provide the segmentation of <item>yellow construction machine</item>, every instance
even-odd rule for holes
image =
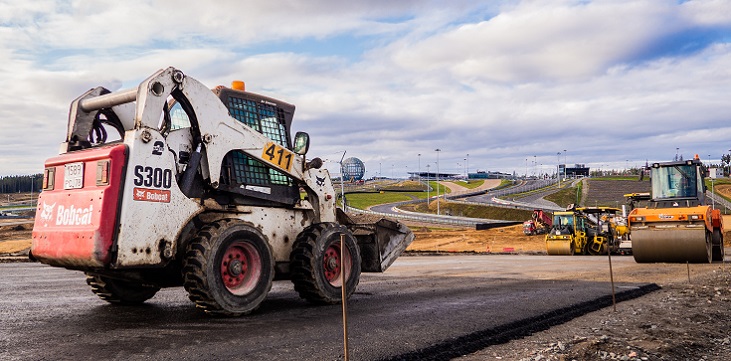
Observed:
[[[571,205],[568,211],[554,212],[553,225],[546,237],[547,254],[553,255],[594,254],[606,254],[608,250],[612,252],[617,252],[619,248],[617,229],[610,220],[614,216],[621,211],[617,208],[603,207],[593,207],[573,208]]]
[[[707,263],[713,261],[722,261],[724,256],[723,237],[723,224],[720,211],[705,204],[705,186],[701,160],[697,156],[692,160],[655,163],[650,167],[652,188],[651,196],[646,207],[633,209],[628,216],[632,240],[632,252],[637,263],[659,262],[689,263]]]

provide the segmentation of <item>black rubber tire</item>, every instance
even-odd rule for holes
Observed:
[[[258,230],[238,220],[220,220],[203,227],[196,237],[188,245],[183,268],[184,287],[189,294],[190,300],[194,302],[198,308],[209,314],[227,316],[238,316],[250,313],[257,309],[270,291],[274,275],[274,261],[270,245]]]
[[[345,226],[333,223],[323,223],[308,227],[299,234],[293,246],[293,250],[290,255],[290,267],[293,284],[300,297],[314,304],[332,304],[339,303],[342,297],[340,273],[345,268],[346,284],[346,300],[353,294],[359,282],[361,270],[361,258],[355,238]],[[344,240],[345,250],[344,263],[340,258],[340,235],[345,235]]]
[[[712,239],[712,262],[720,262],[724,261],[725,253],[723,241],[723,236],[721,233],[720,229],[717,228],[713,230]]]
[[[91,286],[92,292],[102,299],[113,304],[126,305],[133,305],[140,304],[153,297],[160,289],[159,287],[149,286],[144,285],[131,281],[125,281],[106,277],[94,274],[86,273],[86,283]]]

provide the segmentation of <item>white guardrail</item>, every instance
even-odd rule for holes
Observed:
[[[417,200],[411,200],[402,202],[392,203],[392,213],[378,212],[370,210],[363,210],[350,207],[346,207],[346,212],[368,214],[394,218],[398,219],[424,223],[432,223],[468,226],[472,227],[478,224],[499,223],[504,223],[509,221],[477,218],[461,217],[446,215],[437,215],[412,212],[399,209],[398,206],[426,201],[422,199]],[[558,182],[557,180],[540,180],[526,183],[493,191],[487,190],[476,191],[472,190],[457,192],[438,196],[460,203],[486,205],[486,203],[456,200],[456,198],[463,198],[471,196],[482,195],[491,196],[494,198],[510,194],[523,193],[534,191],[551,185]],[[534,210],[532,209],[562,210],[562,208],[557,209],[543,205],[501,200],[502,202],[490,205],[504,208]],[[435,199],[435,196],[429,199]]]

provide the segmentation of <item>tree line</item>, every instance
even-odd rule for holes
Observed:
[[[22,175],[6,176],[0,177],[0,193],[17,193],[32,192],[30,191],[37,192],[41,190],[43,178],[42,174],[38,173],[39,174],[27,175]]]

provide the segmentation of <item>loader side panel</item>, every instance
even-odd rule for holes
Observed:
[[[48,159],[45,164],[46,172],[50,175],[49,186],[39,195],[33,231],[31,253],[43,263],[73,268],[101,267],[110,263],[112,256],[111,250],[116,233],[115,226],[118,214],[119,201],[127,157],[127,147],[123,143],[109,146],[68,153]]]

